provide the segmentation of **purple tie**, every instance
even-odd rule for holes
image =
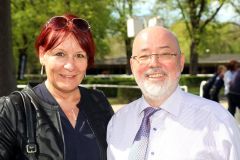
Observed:
[[[144,109],[144,117],[143,117],[141,125],[135,137],[134,142],[131,148],[129,156],[129,160],[144,160],[146,158],[146,154],[148,145],[148,141],[150,130],[150,123],[149,119],[151,115],[155,113],[158,110],[151,107],[146,107],[148,108]]]

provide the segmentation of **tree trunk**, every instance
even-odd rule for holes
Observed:
[[[190,52],[190,62],[189,71],[190,75],[197,75],[198,71],[198,59],[197,46],[196,42],[193,40],[191,41]]]
[[[0,28],[0,65],[1,63],[0,72],[0,96],[8,95],[11,92],[16,89],[16,83],[15,68],[13,64],[12,48],[11,33],[11,15],[10,4],[10,0],[3,0],[1,1],[0,10],[0,23],[1,21]]]

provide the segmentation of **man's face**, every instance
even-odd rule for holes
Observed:
[[[164,29],[158,27],[152,28],[140,33],[136,38],[133,45],[133,57],[136,56],[136,58],[131,58],[131,68],[134,75],[137,83],[145,96],[149,97],[153,99],[156,99],[162,96],[167,96],[171,94],[176,88],[178,84],[180,75],[183,68],[184,62],[184,57],[179,52],[179,47],[175,38],[171,33]]]

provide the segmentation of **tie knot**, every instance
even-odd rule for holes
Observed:
[[[144,109],[144,118],[147,119],[159,109],[156,109],[152,107],[148,107]]]
[[[139,129],[135,138],[135,141],[139,141],[141,138],[142,137],[149,137],[150,127],[150,123],[149,119],[151,115],[155,113],[158,109],[156,109],[152,107],[148,107],[144,109],[144,117],[143,117],[141,125]]]

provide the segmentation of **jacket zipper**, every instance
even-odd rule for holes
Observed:
[[[60,114],[58,110],[57,113],[57,117],[60,127],[60,132],[62,133],[60,133],[62,137],[63,143],[64,152],[63,155],[63,159],[65,160],[66,151],[65,148],[65,143],[64,136],[63,132],[62,127],[60,116]]]
[[[101,159],[104,160],[101,147],[100,148],[100,144],[95,132],[94,131],[91,124],[90,123],[88,119],[89,118],[87,118],[87,122],[91,130],[96,138],[97,143],[99,150]],[[83,112],[85,115],[87,117],[86,114]]]

